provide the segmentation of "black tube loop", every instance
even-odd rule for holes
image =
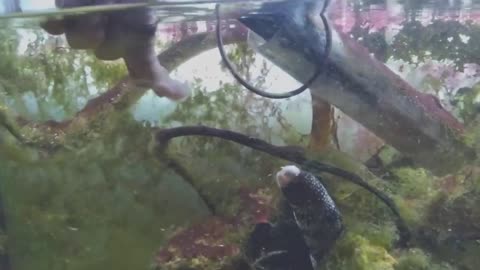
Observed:
[[[274,99],[283,99],[295,96],[303,92],[310,87],[310,86],[318,77],[323,71],[332,47],[332,33],[325,15],[325,11],[328,5],[329,1],[325,1],[322,9],[320,15],[325,31],[326,39],[324,53],[321,60],[316,65],[315,72],[312,77],[303,84],[303,85],[296,89],[288,92],[280,93],[271,93],[261,90],[244,80],[233,67],[224,50],[224,44],[221,35],[220,10],[220,4],[216,4],[216,31],[217,45],[222,59],[225,65],[235,79],[243,86],[252,92],[263,97]]]

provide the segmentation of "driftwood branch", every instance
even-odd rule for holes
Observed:
[[[324,74],[315,80],[310,88],[313,97],[317,97],[333,105],[367,128],[388,143],[420,165],[439,175],[450,173],[458,170],[475,156],[474,151],[462,142],[463,125],[441,106],[437,99],[433,96],[420,93],[383,64],[372,57],[367,50],[347,36],[332,28],[332,47]],[[315,69],[315,63],[322,59],[308,53],[304,44],[313,45],[313,50],[322,51],[325,43],[320,24],[306,32],[306,27],[293,20],[283,24],[281,28],[272,36],[262,36],[267,41],[258,48],[259,52],[296,79],[305,84]],[[263,32],[260,27],[255,28],[257,24],[251,23],[250,28],[261,36]]]

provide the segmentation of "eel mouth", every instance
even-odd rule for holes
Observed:
[[[281,168],[281,169],[276,175],[276,180],[277,184],[280,188],[284,188],[285,187],[297,179],[301,172],[301,170],[297,167],[293,165],[289,165]]]

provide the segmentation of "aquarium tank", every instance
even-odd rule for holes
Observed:
[[[480,0],[88,0],[0,0],[0,270],[478,270],[480,260]]]

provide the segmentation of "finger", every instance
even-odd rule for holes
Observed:
[[[66,38],[70,46],[74,49],[94,49],[98,47],[104,40],[105,36],[104,27],[105,29],[105,17],[101,14],[90,14],[88,15],[84,15],[66,18],[64,23],[65,27],[65,32]]]
[[[190,94],[190,89],[187,85],[172,79],[165,68],[161,66],[154,52],[153,45],[148,48],[130,48],[126,55],[124,57],[125,62],[130,75],[134,82],[140,86],[152,88],[152,89],[158,96],[170,98],[169,99],[178,101],[185,100]]]
[[[171,100],[176,101],[183,101],[187,99],[191,94],[191,90],[187,84],[176,80],[172,80],[169,76],[167,80],[158,81],[154,81],[152,89],[158,96],[163,97],[163,96]]]

